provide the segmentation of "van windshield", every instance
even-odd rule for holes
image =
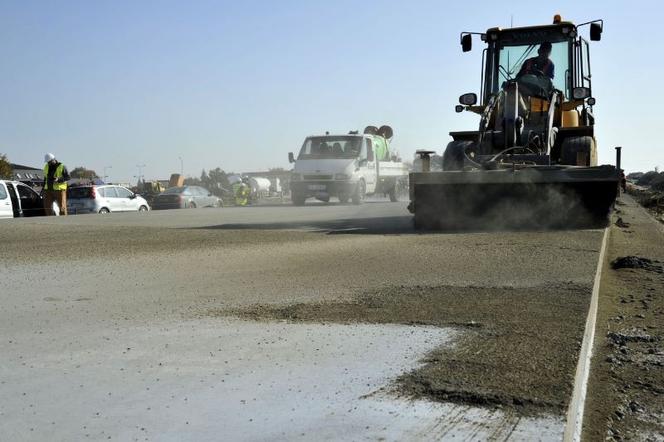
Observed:
[[[320,137],[309,137],[305,140],[297,159],[334,159],[355,158],[359,156],[362,144],[362,136],[322,136]]]

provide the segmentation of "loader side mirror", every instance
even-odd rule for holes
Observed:
[[[295,163],[295,160],[293,152],[289,152],[288,155],[289,163]]]
[[[591,41],[599,41],[601,40],[601,36],[603,29],[602,24],[597,22],[594,22],[590,24],[590,37]]]
[[[462,52],[467,52],[471,51],[472,47],[472,38],[471,34],[463,34],[461,38]]]
[[[455,107],[455,111],[456,113],[460,113],[464,111],[464,106],[462,105],[456,105]]]
[[[468,93],[461,95],[459,98],[459,103],[463,105],[470,106],[475,105],[477,102],[477,95],[474,93]]]

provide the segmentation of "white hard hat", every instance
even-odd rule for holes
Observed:
[[[55,159],[55,155],[54,155],[51,153],[46,153],[44,157],[44,161],[47,162],[49,162]]]

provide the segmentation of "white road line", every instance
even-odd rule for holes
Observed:
[[[602,270],[604,263],[610,228],[610,227],[605,228],[596,271],[589,310],[586,322],[583,340],[576,371],[572,398],[568,409],[563,439],[566,442],[576,442],[581,440],[582,428],[586,395],[590,369],[595,333],[600,285]]]

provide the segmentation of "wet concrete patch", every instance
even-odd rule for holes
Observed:
[[[460,327],[465,332],[458,337],[454,346],[440,346],[427,354],[421,367],[401,375],[396,383],[399,393],[414,398],[425,398],[444,402],[515,409],[521,414],[564,413],[571,393],[575,367],[591,290],[589,285],[569,283],[532,287],[462,287],[452,286],[388,287],[365,294],[351,301],[323,303],[301,303],[284,306],[257,305],[247,309],[230,310],[216,309],[207,311],[206,315],[217,316],[233,315],[252,320],[284,320],[296,322],[388,323]]]

